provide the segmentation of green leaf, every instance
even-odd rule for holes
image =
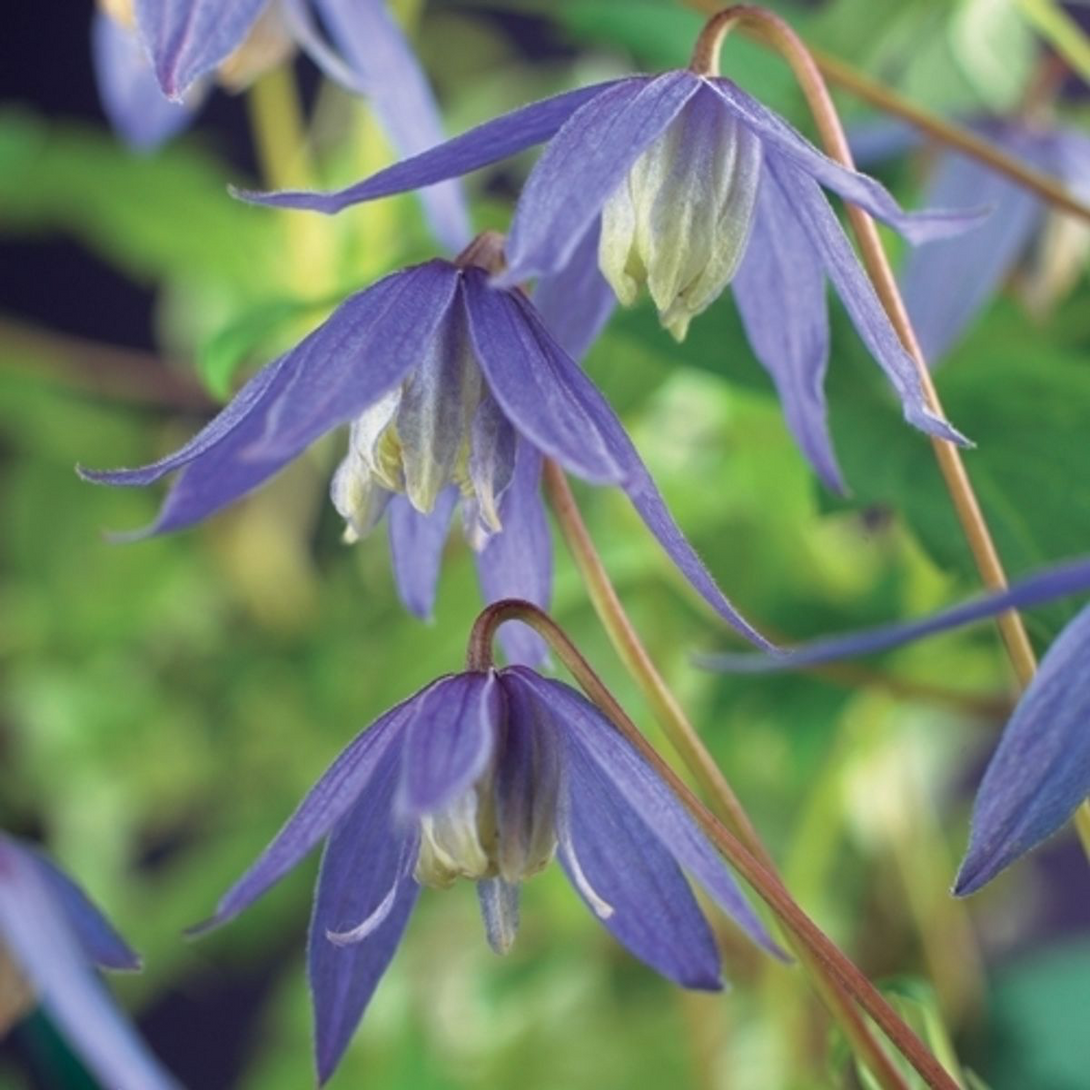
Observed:
[[[79,126],[47,121],[23,110],[0,111],[0,230],[9,233],[63,232],[74,236],[107,261],[142,282],[184,276],[211,278],[245,284],[264,279],[262,269],[275,268],[281,234],[277,217],[234,200],[227,193],[228,176],[221,166],[194,142],[178,142],[150,157],[129,152],[108,134]]]

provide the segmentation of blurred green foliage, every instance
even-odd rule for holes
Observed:
[[[418,625],[395,602],[383,535],[346,549],[324,494],[342,439],[327,441],[237,509],[179,536],[121,547],[101,534],[150,522],[162,492],[104,490],[78,481],[72,466],[140,464],[174,447],[202,423],[191,401],[172,408],[171,390],[196,375],[215,399],[322,318],[338,297],[430,251],[411,197],[308,223],[325,282],[299,285],[292,274],[290,217],[229,200],[224,187],[240,179],[199,130],[150,158],[125,153],[106,132],[11,108],[0,112],[0,230],[10,237],[68,235],[124,274],[157,290],[157,324],[167,364],[149,358],[139,392],[112,381],[109,350],[90,357],[77,342],[24,339],[0,325],[0,441],[2,445],[0,823],[43,838],[145,955],[146,972],[113,983],[137,1013],[184,994],[197,1009],[176,1029],[175,1054],[203,1047],[200,1013],[240,981],[259,982],[262,996],[243,1041],[244,1087],[293,1090],[312,1081],[303,942],[313,871],[294,875],[226,931],[191,945],[179,939],[262,847],[327,763],[375,715],[437,674],[457,668],[479,600],[471,560],[457,533],[449,543],[434,626]],[[1010,685],[988,628],[931,640],[857,669],[774,679],[726,679],[694,672],[687,657],[725,637],[616,492],[579,488],[589,525],[638,629],[754,817],[802,903],[871,975],[894,977],[902,1009],[995,1090],[1076,1090],[1090,1065],[1076,1012],[1090,1009],[1086,943],[1060,948],[1032,935],[1039,906],[1052,895],[1034,858],[965,907],[945,896],[965,834],[966,784],[991,747]],[[748,615],[790,639],[919,613],[970,591],[976,583],[924,438],[907,427],[843,316],[836,313],[830,388],[836,445],[854,494],[845,502],[823,495],[793,445],[728,298],[721,300],[677,347],[643,306],[617,315],[586,363],[629,426],[677,517],[725,588]],[[428,894],[331,1087],[633,1090],[674,1085],[779,1090],[854,1085],[851,1058],[833,1038],[798,969],[764,962],[721,925],[731,992],[725,997],[681,995],[628,958],[587,915],[554,869],[527,885],[521,938],[504,962],[486,950],[470,888]],[[1090,395],[1086,279],[1044,329],[1007,299],[998,301],[944,367],[938,381],[951,419],[979,444],[968,463],[1007,563],[1016,572],[1087,549],[1090,503],[1081,481]],[[700,19],[667,0],[512,2],[428,6],[419,37],[455,130],[530,98],[617,71],[684,64]],[[1003,4],[837,0],[785,12],[810,38],[942,110],[1011,106],[1032,76],[1037,50]],[[356,178],[389,155],[364,107],[324,88],[315,107],[315,169],[325,185]],[[655,742],[663,740],[615,658],[559,542],[555,613]],[[724,70],[805,128],[800,101],[783,66],[743,39],[729,41]],[[470,179],[479,224],[503,226],[508,206],[488,183],[525,169],[527,156]],[[562,58],[532,65],[496,10],[530,14]],[[1046,641],[1070,613],[1063,605],[1036,614],[1033,633]],[[918,171],[892,179],[908,205],[918,194]],[[2,1090],[26,1086],[0,1062]]]

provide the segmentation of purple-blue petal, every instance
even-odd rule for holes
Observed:
[[[489,603],[508,598],[518,598],[529,601],[547,611],[550,605],[552,581],[552,547],[549,527],[541,494],[541,454],[525,440],[519,439],[516,449],[514,476],[500,503],[499,511],[503,529],[490,537],[484,547],[476,556],[478,576],[483,598]],[[510,621],[501,626],[498,637],[508,662],[538,666],[547,656],[546,646],[540,636],[522,622]]]
[[[114,130],[135,151],[152,151],[189,124],[203,100],[203,90],[195,87],[182,103],[163,98],[146,53],[135,30],[123,26],[96,8],[92,26],[92,53],[95,77],[102,106]]]
[[[418,850],[418,827],[400,827],[393,818],[393,797],[397,780],[395,753],[388,754],[371,788],[361,794],[352,809],[340,818],[323,852],[308,937],[308,975],[314,1011],[316,1064],[320,1086],[332,1075],[399,943],[420,889],[411,874]],[[351,942],[334,942],[328,936],[349,933],[370,918],[374,921],[366,936]]]
[[[327,431],[355,417],[398,383],[413,366],[420,362],[451,306],[459,281],[459,271],[447,261],[435,260],[394,273],[348,299],[320,326],[289,353],[293,361],[293,374],[268,412],[266,434],[249,452],[256,460],[285,453],[296,454]]]
[[[792,221],[781,224],[781,230],[796,232],[820,257],[826,271],[866,347],[892,383],[901,401],[906,420],[927,433],[964,446],[972,445],[956,429],[933,413],[927,404],[916,365],[903,346],[861,264],[822,191],[813,179],[784,160],[773,160],[770,156],[766,163],[769,174],[773,175],[794,214]]]
[[[573,360],[581,361],[607,323],[616,305],[616,297],[611,287],[602,275],[598,263],[600,219],[596,219],[576,247],[567,263],[559,270],[542,277],[534,288],[532,303],[552,336]]]
[[[416,57],[383,0],[312,0],[341,55],[345,58],[398,153],[407,158],[444,142],[443,125],[430,85]],[[424,189],[420,196],[434,235],[452,252],[459,252],[470,239],[470,220],[460,182],[453,180]]]
[[[494,396],[516,427],[535,447],[570,471],[592,483],[620,485],[674,563],[715,610],[748,639],[762,647],[771,646],[730,604],[670,515],[654,483],[621,424],[600,392],[548,333],[529,301],[519,293],[488,287],[478,270],[467,269],[465,294],[470,317],[470,328],[479,361]]]
[[[224,409],[192,439],[177,451],[149,465],[132,469],[92,470],[79,466],[76,471],[86,480],[117,486],[146,486],[200,458],[241,428],[248,428],[246,442],[253,442],[264,430],[264,416],[272,400],[278,397],[293,376],[296,363],[291,352],[260,369],[238,392]],[[253,417],[260,417],[255,431]]]
[[[256,861],[219,901],[215,914],[195,931],[203,931],[222,924],[240,913],[294,867],[326,834],[337,820],[353,806],[360,794],[393,790],[382,782],[381,770],[396,777],[396,758],[404,731],[417,703],[430,690],[426,689],[387,712],[346,747],[311,789],[281,830]]]
[[[179,1085],[163,1068],[132,1029],[90,967],[78,936],[74,934],[63,906],[58,903],[54,886],[45,876],[38,860],[9,838],[0,836],[0,940],[19,966],[64,1038],[102,1084],[118,1090],[179,1090]]]
[[[824,384],[829,355],[829,329],[824,270],[820,258],[801,232],[789,229],[794,215],[774,173],[766,171],[761,181],[749,245],[733,282],[734,296],[750,345],[776,385],[789,429],[822,481],[832,490],[843,493],[845,488],[831,441]]]
[[[459,497],[457,486],[451,486],[440,492],[432,512],[424,514],[416,510],[405,496],[399,495],[392,497],[386,511],[392,565],[398,594],[406,608],[421,620],[430,621],[432,617],[443,552],[449,531],[451,517]]]
[[[440,810],[470,788],[482,774],[493,754],[501,713],[500,695],[494,673],[461,673],[442,680],[426,690],[415,700],[403,747],[399,790],[396,801],[398,812],[406,817],[415,817]]]
[[[781,953],[724,863],[680,801],[642,757],[593,704],[566,684],[543,678],[523,667],[512,667],[504,677],[524,686],[538,702],[543,715],[561,727],[566,745],[577,747],[633,811],[638,814],[656,839],[685,870],[702,885],[715,902],[754,942],[780,957]]]
[[[901,274],[904,300],[926,359],[936,365],[998,289],[1029,242],[1045,212],[1038,197],[976,161],[953,152],[944,153],[925,194],[926,204],[953,204],[972,200],[988,202],[995,210],[983,225],[965,238],[936,241],[914,250],[908,257]]]
[[[1090,794],[1090,672],[1086,671],[1090,654],[1090,607],[1086,607],[1061,633],[1041,662],[1040,668],[1022,696],[1002,736],[978,791],[972,816],[970,842],[955,884],[955,894],[966,895],[979,889],[1007,867],[1061,828]]]
[[[631,953],[664,976],[685,988],[720,990],[720,957],[713,934],[674,858],[606,775],[584,754],[580,746],[565,738],[563,784],[558,815],[559,859],[571,883],[597,918]],[[593,890],[593,898],[588,897],[586,886]]]
[[[1022,609],[1090,589],[1090,557],[1051,567],[1014,583],[1005,591],[986,595],[913,622],[882,627],[816,641],[807,645],[770,654],[732,653],[699,655],[697,663],[706,668],[729,673],[763,673],[799,669],[828,662],[885,651],[924,637],[992,617],[1009,609]]]
[[[425,187],[466,174],[549,139],[579,107],[614,84],[609,82],[571,91],[534,103],[493,119],[442,144],[393,165],[352,186],[329,193],[290,191],[271,193],[235,191],[236,196],[253,203],[312,210],[332,214],[354,204]]]
[[[625,474],[602,434],[601,419],[604,413],[612,419],[612,413],[598,392],[549,334],[531,304],[518,292],[490,287],[483,269],[465,269],[464,290],[470,333],[479,363],[495,399],[517,429],[539,449],[585,479],[595,483],[619,483]]]
[[[39,867],[66,919],[69,927],[79,943],[88,961],[102,968],[118,971],[138,971],[141,967],[141,960],[79,886],[42,853],[28,848],[28,855]]]
[[[768,158],[784,159],[813,179],[897,230],[914,243],[960,234],[978,225],[990,210],[975,203],[972,208],[934,209],[913,213],[905,212],[882,185],[868,176],[842,166],[821,152],[787,122],[727,79],[715,79],[710,81],[734,114],[764,142]]]
[[[172,99],[179,99],[197,79],[217,66],[244,42],[259,13],[269,0],[136,0],[135,9],[137,25],[152,60],[154,71],[162,92]]]
[[[506,248],[507,268],[498,281],[508,286],[563,269],[597,217],[605,201],[622,182],[639,155],[659,136],[701,86],[701,81],[686,69],[652,77],[635,77],[620,81],[580,108],[555,135],[531,173],[522,192],[510,228]]]

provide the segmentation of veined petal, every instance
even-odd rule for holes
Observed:
[[[829,353],[829,329],[824,269],[816,251],[801,232],[792,233],[793,211],[774,174],[767,171],[761,182],[750,243],[733,283],[734,296],[751,348],[774,380],[788,425],[799,446],[824,483],[833,490],[842,493],[846,490],[830,438],[824,385]]]
[[[393,496],[387,514],[391,558],[398,594],[406,608],[421,620],[431,621],[444,548],[449,532],[450,521],[458,499],[458,489],[452,485],[440,493],[432,511],[426,515],[419,513],[404,496]]]
[[[327,320],[288,354],[294,360],[293,375],[268,413],[265,436],[249,451],[255,461],[290,451],[293,456],[331,428],[352,419],[401,382],[408,371],[421,362],[449,312],[459,280],[458,271],[448,262],[435,260],[393,274],[343,302]]]
[[[393,797],[396,790],[398,753],[387,752],[371,787],[360,794],[334,828],[322,857],[308,939],[308,973],[314,1010],[316,1060],[319,1084],[324,1084],[332,1074],[399,943],[420,889],[411,876],[420,837],[416,823],[402,828],[393,818]],[[346,936],[366,921],[371,925],[369,931],[355,942],[331,941],[329,935]]]
[[[731,673],[762,673],[797,669],[842,659],[884,651],[927,636],[995,616],[1009,609],[1022,609],[1090,589],[1090,557],[1045,569],[1014,583],[1005,591],[985,595],[916,621],[882,627],[816,641],[810,644],[769,654],[731,653],[701,655],[697,657],[698,664],[706,668]]]
[[[489,603],[512,597],[527,600],[547,610],[551,599],[552,569],[552,550],[550,532],[541,495],[541,454],[525,440],[520,438],[516,442],[514,476],[500,503],[501,532],[492,535],[476,557],[479,582],[484,600]],[[542,638],[522,622],[509,621],[500,628],[498,637],[508,662],[537,666],[545,659],[547,652]]]
[[[956,880],[955,893],[962,896],[977,891],[1008,866],[1062,827],[1090,793],[1090,678],[1085,665],[1090,654],[1090,607],[1086,607],[1061,633],[1041,662],[1040,668],[1022,696],[990,762],[975,800],[969,846]]]
[[[352,186],[329,193],[290,191],[271,193],[234,191],[236,196],[253,203],[312,210],[332,214],[354,204],[424,187],[466,174],[549,139],[579,107],[619,81],[605,83],[571,91],[534,103],[491,120],[444,143],[391,166]]]
[[[214,68],[243,43],[250,29],[267,0],[136,0],[135,8],[137,25],[153,62],[154,71],[163,93],[173,99],[179,99],[194,81]]]
[[[766,163],[767,171],[774,175],[787,202],[794,210],[794,224],[783,224],[783,230],[800,230],[823,262],[826,271],[867,348],[892,383],[900,398],[906,420],[928,433],[964,446],[971,446],[970,442],[946,421],[936,416],[927,405],[916,366],[901,343],[873,288],[828,202],[815,181],[784,160],[770,159]]]
[[[560,861],[573,885],[605,927],[635,956],[672,981],[684,987],[715,991],[721,988],[719,951],[710,929],[673,857],[616,787],[565,733],[564,738],[564,773],[558,824]],[[612,908],[607,916],[595,908],[596,904]],[[594,898],[588,899],[586,888],[594,890]]]
[[[909,253],[900,277],[906,306],[927,361],[936,365],[1000,286],[1044,216],[1043,204],[1032,193],[971,159],[953,152],[944,153],[925,194],[925,204],[945,206],[972,201],[988,203],[995,209],[985,222],[967,237],[932,242]]]
[[[509,883],[499,877],[481,880],[477,884],[478,896],[488,943],[495,953],[502,955],[510,951],[516,937],[519,923],[519,887],[517,883]]]
[[[181,103],[165,99],[161,93],[148,57],[135,30],[124,26],[96,8],[92,26],[92,54],[96,81],[103,108],[113,128],[129,146],[138,151],[151,151],[187,126],[203,101],[204,88],[194,87]]]
[[[677,863],[697,879],[726,914],[756,943],[779,957],[781,953],[721,859],[676,796],[597,708],[575,691],[562,683],[544,678],[523,667],[513,667],[505,672],[505,679],[516,679],[536,697],[547,715],[562,728],[565,745],[577,749],[596,769]]]
[[[384,783],[381,773],[396,777],[396,754],[400,752],[400,740],[419,700],[427,694],[433,685],[393,708],[349,744],[317,782],[260,857],[220,900],[212,918],[194,930],[201,932],[220,925],[240,913],[296,865],[355,803],[361,793],[369,796],[393,789]]]
[[[506,248],[507,268],[497,282],[510,287],[534,277],[563,269],[599,213],[606,200],[621,183],[642,151],[663,131],[700,87],[700,80],[685,69],[653,77],[635,77],[620,81],[580,107],[557,133],[531,173],[522,192],[511,225]]]
[[[32,849],[25,849],[28,858],[37,864],[46,883],[51,888],[55,901],[61,909],[71,931],[79,943],[88,962],[96,964],[102,968],[117,971],[138,971],[141,967],[141,960],[79,886],[43,854]]]
[[[539,449],[594,483],[619,483],[624,472],[604,440],[599,418],[603,412],[613,415],[599,393],[552,339],[529,302],[517,292],[490,287],[482,269],[465,269],[464,297],[469,319],[469,329],[478,360],[492,394],[517,429]]]
[[[103,1085],[120,1090],[179,1090],[179,1085],[163,1068],[132,1029],[92,971],[62,907],[56,901],[55,888],[42,871],[39,861],[6,837],[0,839],[0,939],[10,951],[63,1036]]]
[[[576,247],[567,263],[559,270],[539,279],[533,291],[533,304],[551,335],[574,361],[581,361],[608,321],[615,307],[616,296],[599,269],[598,260],[600,221],[596,219]]]
[[[397,151],[403,156],[411,156],[441,144],[445,138],[441,119],[430,85],[415,55],[383,0],[311,0],[355,78],[356,86],[365,93]],[[470,239],[470,220],[460,182],[453,180],[423,190],[420,197],[435,236],[452,252],[460,252]],[[305,9],[305,2],[299,0],[298,6]]]
[[[250,442],[261,432],[253,433],[252,417],[260,416],[262,422],[271,402],[280,394],[293,376],[296,362],[289,353],[262,368],[243,386],[222,411],[187,443],[174,453],[146,466],[128,469],[92,470],[77,465],[77,473],[86,480],[117,486],[145,486],[200,458],[239,429],[245,427]]]
[[[914,243],[960,234],[980,223],[990,210],[979,206],[959,209],[932,209],[913,213],[905,212],[882,185],[868,176],[842,166],[823,154],[788,123],[729,80],[718,78],[707,81],[722,97],[732,112],[764,142],[768,151],[774,152],[810,177],[894,228]]]
[[[620,485],[669,556],[712,607],[749,640],[763,647],[771,646],[730,604],[673,520],[647,470],[609,404],[581,370],[552,339],[527,300],[517,293],[489,288],[470,269],[466,271],[466,298],[478,359],[494,396],[522,435],[547,456],[591,483]]]
[[[441,810],[469,788],[481,775],[492,758],[500,712],[500,697],[494,673],[462,673],[446,678],[425,690],[414,703],[412,718],[407,727],[396,806],[401,815],[414,818]]]

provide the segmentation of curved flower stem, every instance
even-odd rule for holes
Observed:
[[[491,644],[498,627],[507,620],[520,620],[538,632],[587,694],[678,797],[725,859],[743,876],[796,941],[798,947],[829,981],[855,1000],[880,1027],[933,1090],[959,1090],[958,1085],[866,977],[799,907],[778,878],[705,806],[644,737],[563,630],[535,604],[509,598],[490,605],[479,615],[470,634],[466,668],[481,670],[492,666]],[[897,1081],[891,1085],[905,1085],[887,1059],[879,1071],[888,1066]]]
[[[550,459],[544,461],[544,487],[570,552],[580,572],[594,608],[624,666],[636,682],[676,752],[693,775],[704,797],[709,799],[716,816],[727,825],[774,880],[783,888],[772,860],[738,798],[654,664],[630,620],[591,539],[562,469]],[[806,948],[795,942],[791,944],[808,969],[816,990],[839,1023],[853,1048],[886,1090],[904,1090],[905,1083],[867,1027],[850,999]]]
[[[784,57],[790,66],[806,98],[827,153],[846,168],[855,168],[846,136],[819,67],[804,42],[784,20],[762,8],[740,4],[719,12],[708,21],[694,52],[694,69],[699,62],[707,72],[718,68],[718,55],[723,39],[735,26],[744,26]],[[861,209],[847,202],[847,213],[858,241],[861,258],[886,313],[914,363],[928,408],[942,419],[945,414],[873,219]],[[997,591],[1007,588],[1007,576],[957,446],[946,440],[930,436],[934,453],[984,587]],[[1024,689],[1036,673],[1036,656],[1019,612],[1010,609],[996,619],[1010,661],[1020,686]],[[1090,802],[1084,802],[1075,825],[1087,854],[1090,858]]]
[[[903,119],[933,139],[977,160],[1038,196],[1056,208],[1084,220],[1090,221],[1090,206],[1077,198],[1059,181],[1027,164],[961,126],[941,118],[922,108],[833,55],[813,47],[807,47],[814,63],[826,79],[880,110]],[[706,14],[715,15],[721,11],[720,0],[683,0],[688,6]],[[772,45],[759,30],[748,24],[739,25],[739,30],[765,45]]]

